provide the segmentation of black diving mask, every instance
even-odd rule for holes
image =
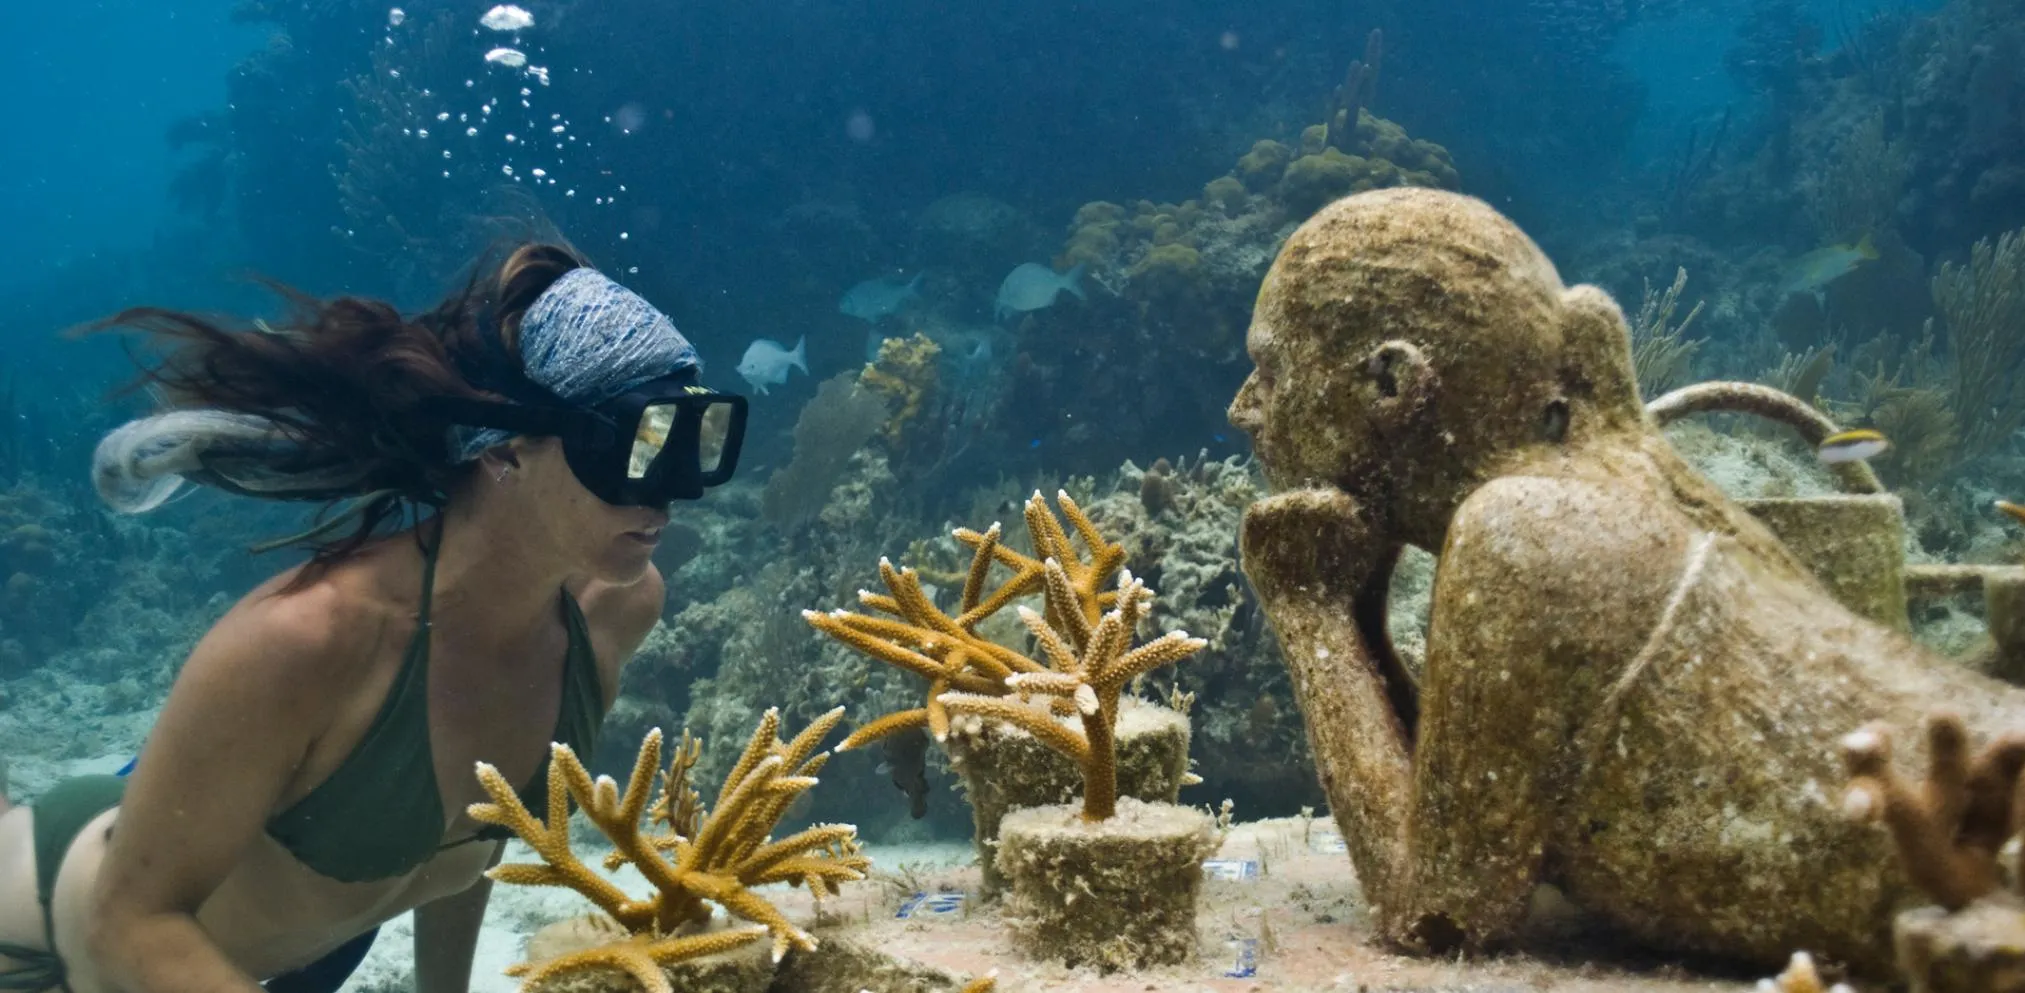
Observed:
[[[521,434],[558,437],[568,464],[581,485],[606,503],[621,506],[662,507],[676,500],[693,500],[731,479],[741,450],[747,412],[746,398],[698,386],[692,369],[644,383],[592,407],[570,405],[545,391],[531,391],[518,402],[439,397],[428,402],[435,411],[458,425],[506,430]]]

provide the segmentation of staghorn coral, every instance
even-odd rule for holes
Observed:
[[[477,776],[492,800],[468,808],[475,821],[507,827],[537,852],[542,863],[498,865],[487,875],[508,884],[567,887],[589,899],[627,934],[622,940],[542,962],[517,965],[508,974],[524,977],[524,988],[583,970],[617,968],[654,993],[669,993],[660,966],[727,949],[771,933],[776,962],[789,948],[814,949],[815,940],[751,890],[770,883],[787,882],[834,895],[840,882],[861,879],[870,860],[858,853],[854,826],[825,823],[773,842],[768,835],[795,799],[812,787],[828,756],[815,750],[843,716],[841,707],[824,715],[789,742],[778,740],[779,712],[768,710],[724,781],[715,810],[706,811],[688,781],[700,749],[687,735],[672,757],[657,799],[653,787],[663,748],[659,729],[648,732],[623,793],[609,777],[594,781],[569,747],[552,746],[546,819],[536,819],[494,766],[480,762]],[[617,849],[604,863],[608,870],[632,864],[655,889],[649,896],[635,899],[585,865],[573,850],[567,825],[571,798]],[[712,902],[761,927],[750,931],[701,935],[689,933],[709,922]],[[643,830],[643,817],[668,829],[656,835]]]
[[[1207,644],[1182,632],[1169,632],[1136,648],[1129,648],[1138,624],[1147,614],[1154,594],[1127,573],[1120,578],[1115,607],[1092,626],[1084,615],[1072,580],[1061,564],[1051,559],[1046,565],[1046,587],[1050,615],[1068,622],[1060,629],[1032,609],[1019,607],[1020,617],[1052,664],[1051,671],[1019,672],[1003,680],[1015,693],[1032,693],[1072,701],[1083,722],[1080,734],[1058,722],[1051,708],[1038,709],[1005,697],[951,691],[937,699],[953,711],[998,720],[1027,731],[1042,743],[1077,762],[1084,774],[1083,819],[1103,822],[1116,814],[1118,798],[1116,730],[1120,696],[1133,679],[1192,655]]]
[[[2025,733],[2015,730],[1996,735],[1979,750],[1971,749],[1969,730],[1959,715],[1937,710],[1926,721],[1927,754],[1924,781],[1914,783],[1893,766],[1890,728],[1873,723],[1844,737],[1840,745],[1849,779],[1842,810],[1854,820],[1883,823],[1894,841],[1900,868],[1936,905],[1904,911],[1892,923],[1898,964],[1916,993],[2014,993],[2025,988],[2025,892],[2017,875],[2018,833],[2025,824],[2025,790],[2020,790],[2020,772],[2025,769]]]
[[[1185,666],[1173,670],[1172,691],[1195,698],[1189,711],[1195,739],[1207,742],[1193,760],[1207,796],[1230,799],[1254,816],[1291,816],[1302,806],[1323,806],[1298,706],[1277,641],[1240,571],[1234,539],[1245,507],[1265,494],[1255,466],[1237,457],[1220,460],[1204,456],[1157,462],[1144,470],[1129,462],[1119,469],[1115,487],[1084,506],[1093,523],[1126,548],[1126,567],[1161,592],[1149,620],[1153,630],[1185,629],[1210,643]],[[1405,621],[1413,612],[1401,608],[1397,591],[1392,615]]]
[[[802,613],[809,625],[856,651],[929,680],[929,693],[924,707],[889,714],[864,724],[836,747],[840,751],[858,748],[901,730],[926,728],[940,742],[950,735],[949,715],[942,696],[954,689],[973,695],[1001,695],[1011,692],[1005,681],[1016,674],[1048,672],[1047,666],[977,633],[979,626],[1019,598],[1043,591],[1051,580],[1045,562],[1054,562],[1071,599],[1047,601],[1050,619],[1072,604],[1077,618],[1061,618],[1058,622],[1087,629],[1117,597],[1102,588],[1123,560],[1123,548],[1105,540],[1066,492],[1058,493],[1058,501],[1088,552],[1081,556],[1038,492],[1027,501],[1024,512],[1037,554],[1029,557],[1004,546],[999,524],[982,533],[960,528],[953,536],[974,550],[955,617],[939,609],[925,591],[918,570],[898,568],[883,558],[879,569],[889,594],[860,591],[859,602],[887,617],[837,610],[827,614],[811,610]],[[994,564],[1009,566],[1014,574],[995,589],[986,591]]]
[[[1979,751],[1971,752],[1968,730],[1959,716],[1941,711],[1929,717],[1926,728],[1927,771],[1924,783],[1910,783],[1892,767],[1891,729],[1883,726],[1867,727],[1843,737],[1841,748],[1849,780],[1843,810],[1858,821],[1880,822],[1889,830],[1908,878],[1942,908],[1953,912],[2007,887],[1999,850],[2020,831],[2025,799],[2018,791],[2019,772],[2025,769],[2025,733],[2013,732],[1995,737]]]
[[[1831,987],[1824,983],[1810,955],[1805,952],[1795,952],[1786,969],[1778,976],[1772,979],[1760,980],[1756,987],[1757,993],[1854,993],[1853,989],[1845,984],[1838,983]]]

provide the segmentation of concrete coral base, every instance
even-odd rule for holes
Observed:
[[[2025,906],[2014,898],[1984,898],[1951,915],[1938,907],[1925,907],[1901,913],[1894,921],[1894,938],[1900,963],[1914,993],[2025,993]]]
[[[1177,963],[1192,957],[1196,947],[1196,906],[1202,887],[1204,859],[1218,847],[1213,821],[1205,811],[1123,798],[1113,819],[1095,823],[1083,821],[1079,805],[1057,805],[1012,811],[1000,824],[999,866],[1012,885],[1006,910],[1015,947],[1030,957],[1110,971]]]
[[[1747,499],[1736,501],[1771,530],[1845,607],[1901,632],[1909,628],[1904,574],[1905,522],[1901,500],[1892,494],[1840,494],[1800,498]]]
[[[673,989],[682,993],[766,993],[774,981],[775,967],[767,938],[730,951],[668,966],[662,969]],[[602,915],[566,919],[543,928],[527,939],[527,961],[537,963],[626,939],[622,931]],[[639,993],[639,983],[617,970],[594,969],[559,976],[542,984],[543,993]]]
[[[1017,728],[973,718],[957,718],[947,748],[971,804],[985,899],[996,898],[1006,884],[995,863],[1002,818],[1013,809],[1068,803],[1081,795],[1081,775],[1075,764]],[[1187,768],[1190,727],[1187,717],[1163,706],[1131,698],[1121,700],[1117,729],[1119,795],[1157,803],[1175,803]],[[1065,722],[1080,729],[1080,724],[1065,718]]]

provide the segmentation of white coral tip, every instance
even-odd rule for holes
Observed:
[[[1074,694],[1075,701],[1080,711],[1086,715],[1095,715],[1099,709],[1099,703],[1095,690],[1086,683],[1077,687]]]
[[[1876,799],[1869,789],[1859,787],[1849,789],[1845,794],[1842,805],[1842,813],[1851,820],[1868,821],[1873,817],[1876,811]]]
[[[1845,751],[1860,754],[1867,754],[1875,751],[1881,747],[1882,741],[1879,735],[1875,731],[1867,729],[1863,729],[1846,734],[1839,742]]]

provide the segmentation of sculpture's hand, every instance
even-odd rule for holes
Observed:
[[[1339,489],[1299,489],[1276,494],[1252,504],[1244,516],[1241,537],[1243,569],[1266,604],[1294,602],[1320,603],[1334,600],[1347,607],[1368,585],[1376,572],[1388,564],[1388,543],[1381,541],[1370,518],[1356,500]]]
[[[1247,510],[1241,532],[1242,565],[1281,641],[1323,787],[1370,901],[1379,905],[1393,902],[1392,882],[1404,856],[1403,828],[1411,790],[1410,728],[1412,689],[1389,662],[1383,631],[1385,583],[1396,551],[1353,498],[1337,490],[1300,490],[1268,497]]]

